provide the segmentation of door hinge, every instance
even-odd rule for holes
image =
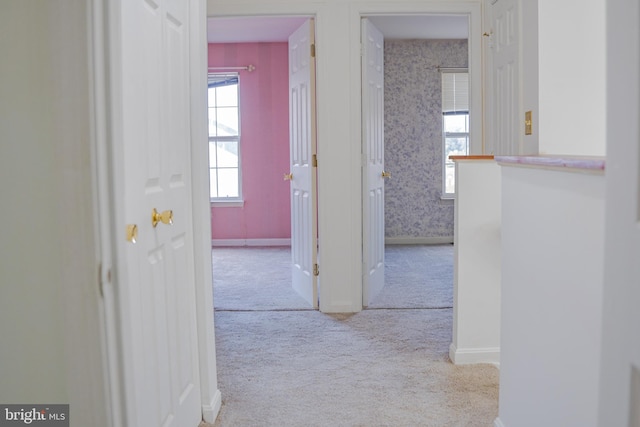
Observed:
[[[319,276],[319,267],[317,263],[315,265],[314,263],[313,272],[314,276]]]
[[[316,57],[316,48],[315,43],[312,43],[310,47],[311,49],[311,57],[314,58]]]
[[[316,167],[317,169],[317,156],[318,155],[314,154],[312,156],[312,167]]]

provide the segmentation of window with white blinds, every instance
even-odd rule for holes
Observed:
[[[469,108],[469,79],[467,70],[452,70],[442,69],[442,110],[444,114],[459,113],[468,114]]]
[[[455,192],[455,163],[450,159],[450,155],[467,155],[469,151],[469,81],[467,69],[441,69],[442,87],[442,102],[443,150],[443,177],[442,194],[444,198],[454,197]]]

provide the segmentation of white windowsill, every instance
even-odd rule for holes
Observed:
[[[243,207],[244,205],[244,200],[210,200],[210,203],[211,207]]]
[[[450,200],[451,201],[455,200],[456,196],[455,194],[444,194],[442,195],[441,195],[440,199],[444,201]]]

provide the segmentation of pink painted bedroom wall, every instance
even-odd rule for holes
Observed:
[[[208,67],[230,67],[255,65],[254,72],[240,71],[240,101],[241,131],[240,150],[244,207],[211,207],[212,239],[287,239],[291,237],[290,218],[290,184],[283,180],[283,174],[289,171],[288,63],[288,43],[276,43],[254,43],[208,44]]]

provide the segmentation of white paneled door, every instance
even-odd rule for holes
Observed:
[[[494,121],[495,142],[493,155],[517,155],[522,151],[520,145],[522,133],[520,129],[521,117],[520,71],[519,52],[520,35],[519,0],[498,0],[491,6],[492,22],[494,33],[491,40],[492,54],[492,68],[495,108]]]
[[[189,8],[195,5],[194,0],[118,0],[109,3],[109,61],[114,180],[116,213],[117,285],[115,298],[124,398],[121,416],[124,425],[196,427],[202,418],[198,365],[191,200],[190,113],[190,43],[192,39]],[[154,209],[158,212],[155,226],[152,220]]]
[[[289,98],[290,120],[290,172],[284,176],[290,180],[291,198],[291,216],[292,282],[294,290],[304,298],[313,308],[318,308],[317,221],[316,170],[314,160],[316,152],[315,70],[314,21],[309,19],[289,37]]]
[[[386,174],[384,167],[384,61],[383,51],[384,45],[383,35],[366,17],[362,22],[362,127],[364,168],[363,169],[363,271],[363,306],[368,306],[372,300],[384,287],[384,182]]]

